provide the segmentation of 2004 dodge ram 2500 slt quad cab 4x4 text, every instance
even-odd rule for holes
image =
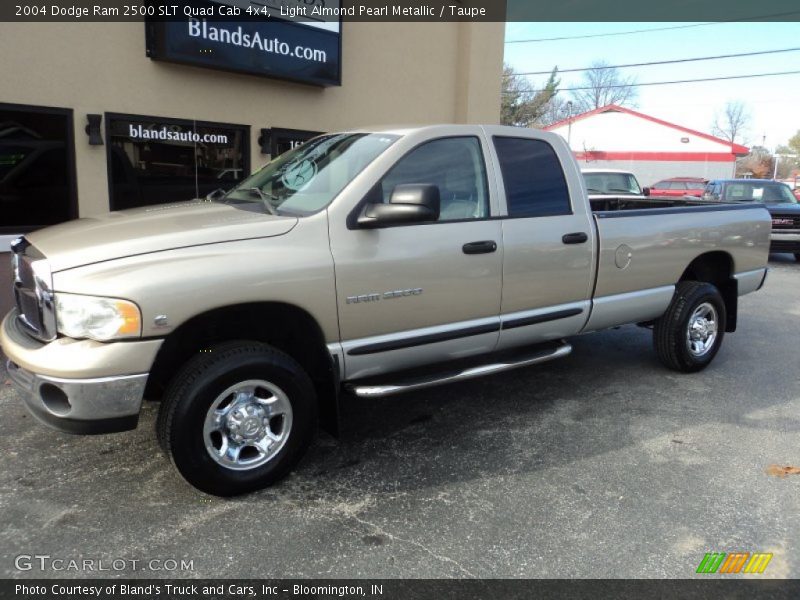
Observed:
[[[13,243],[16,307],[3,321],[0,337],[9,372],[33,415],[57,429],[75,433],[108,433],[135,428],[143,399],[161,400],[156,433],[164,450],[187,482],[211,494],[232,495],[264,487],[288,473],[303,455],[319,425],[336,428],[340,392],[343,388],[360,397],[378,397],[556,359],[570,353],[568,337],[630,323],[652,324],[657,354],[667,367],[684,372],[700,371],[714,359],[725,333],[736,329],[737,297],[760,289],[766,278],[771,219],[763,205],[652,206],[647,199],[603,200],[603,210],[592,211],[578,165],[563,139],[547,132],[496,126],[443,125],[409,129],[324,134],[276,158],[233,190],[207,199],[141,208],[82,219],[31,233]]]

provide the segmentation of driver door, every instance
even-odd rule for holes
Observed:
[[[475,134],[436,138],[421,142],[403,155],[384,175],[367,197],[370,202],[388,202],[394,187],[403,184],[432,184],[438,186],[440,195],[440,216],[435,222],[396,225],[377,229],[331,228],[331,249],[335,265],[339,320],[346,379],[355,379],[492,351],[498,341],[502,264],[502,232],[500,220],[490,220],[494,191],[490,186],[484,157],[487,153],[480,130],[476,126]]]

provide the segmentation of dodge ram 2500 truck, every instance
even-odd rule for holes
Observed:
[[[656,353],[667,367],[684,372],[700,371],[712,361],[726,333],[736,330],[737,298],[763,286],[770,239],[770,214],[761,205],[650,206],[647,198],[603,202],[604,210],[591,211],[583,178],[565,141],[556,135],[517,127],[449,125],[382,131],[357,131],[320,136],[278,157],[231,191],[206,199],[135,209],[74,221],[32,233],[13,243],[16,308],[3,320],[0,335],[9,373],[35,417],[60,430],[77,433],[107,433],[135,428],[143,399],[161,400],[156,432],[164,450],[186,481],[211,494],[230,495],[265,487],[290,471],[308,447],[319,424],[332,428],[338,423],[339,392],[344,388],[361,397],[374,398],[547,361],[570,354],[568,337],[630,323],[653,325]]]

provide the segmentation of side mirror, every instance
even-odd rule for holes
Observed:
[[[431,184],[401,184],[394,187],[389,204],[376,204],[372,203],[366,204],[357,222],[360,228],[378,228],[391,225],[430,222],[438,220],[440,211],[440,194],[438,186]]]
[[[651,191],[649,187],[644,187],[642,190],[643,197],[644,196],[650,196]]]

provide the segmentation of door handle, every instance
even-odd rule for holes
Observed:
[[[464,254],[474,254],[491,253],[497,251],[497,244],[493,241],[478,241],[474,242],[463,244],[462,250]]]
[[[562,242],[565,244],[576,244],[585,243],[588,239],[588,235],[583,232],[577,232],[573,233],[566,234],[562,236]]]

